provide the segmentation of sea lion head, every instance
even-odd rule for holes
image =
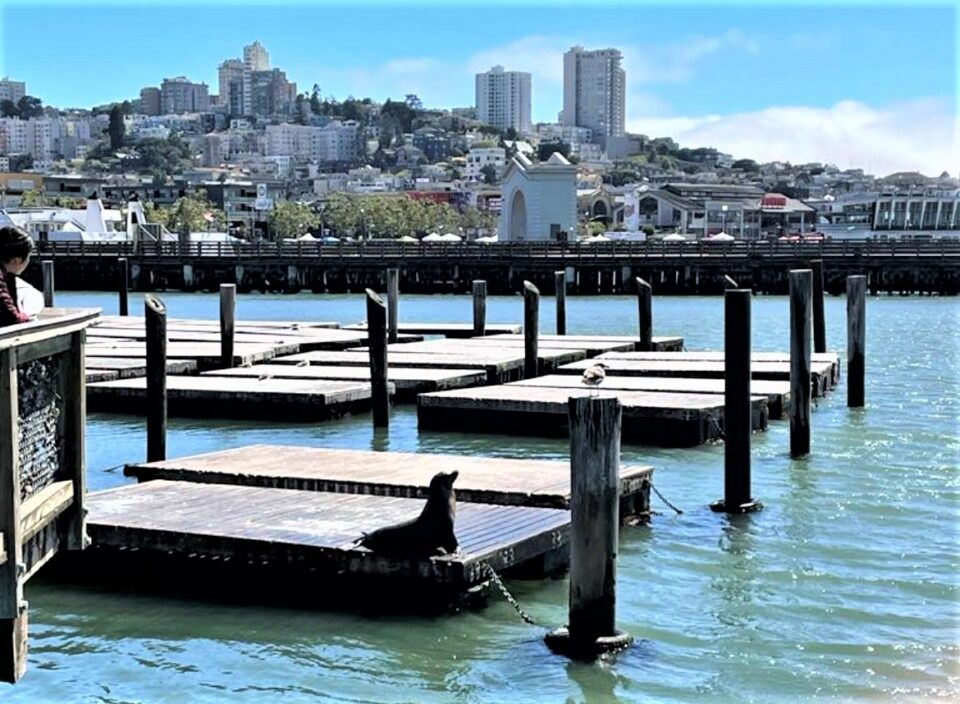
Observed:
[[[452,490],[453,483],[457,479],[459,472],[455,470],[454,471],[447,473],[442,472],[438,473],[431,479],[430,486],[431,495],[437,492],[448,492]]]

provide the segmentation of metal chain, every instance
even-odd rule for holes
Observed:
[[[660,499],[662,501],[679,515],[683,515],[683,511],[666,499],[653,483],[654,482],[650,482],[650,486],[656,494]]]
[[[523,621],[531,625],[537,626],[536,621],[523,610],[517,601],[508,590],[499,576],[487,562],[479,563],[485,568],[494,585],[496,585],[508,603],[512,606]]]

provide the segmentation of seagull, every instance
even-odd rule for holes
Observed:
[[[581,383],[589,387],[596,389],[604,380],[606,376],[606,370],[609,366],[602,362],[597,362],[584,371],[581,379]]]

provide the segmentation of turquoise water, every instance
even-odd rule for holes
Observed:
[[[870,298],[868,304],[867,409],[851,411],[845,407],[845,382],[813,412],[813,455],[802,461],[788,459],[788,424],[779,421],[754,439],[753,494],[767,505],[762,513],[733,519],[710,512],[708,503],[722,496],[722,446],[678,450],[626,447],[622,461],[654,464],[658,489],[686,512],[677,517],[654,497],[654,507],[663,511],[648,527],[622,529],[618,573],[618,626],[637,637],[637,645],[611,662],[574,664],[547,651],[541,636],[566,620],[567,581],[509,581],[508,586],[542,627],[525,625],[506,602],[493,599],[484,610],[433,618],[359,616],[348,613],[227,605],[82,589],[36,580],[26,586],[31,609],[29,671],[17,686],[0,685],[0,702],[687,702],[909,701],[960,698],[959,531],[960,305],[954,299]],[[172,456],[263,442],[358,448],[564,459],[565,441],[418,432],[412,407],[395,408],[389,438],[374,438],[368,415],[312,426],[171,419],[167,453]],[[116,465],[145,457],[143,421],[131,417],[92,415],[88,421],[87,466],[92,490],[126,482]],[[240,296],[237,316],[248,319],[327,319],[353,323],[364,318],[362,296]],[[660,298],[654,304],[656,334],[683,334],[690,349],[722,347],[721,298]],[[632,298],[568,298],[569,333],[627,333],[636,325]],[[754,349],[787,349],[787,299],[763,296],[753,301]],[[410,321],[468,321],[472,312],[468,296],[405,296],[400,315]],[[165,294],[171,317],[217,317],[217,297],[198,294]],[[845,352],[844,300],[830,298],[826,310],[829,348]],[[523,316],[520,297],[494,297],[488,303],[490,322],[517,322]],[[61,294],[58,305],[94,305],[115,313],[115,299],[107,294]],[[542,329],[553,328],[553,301],[544,298]]]

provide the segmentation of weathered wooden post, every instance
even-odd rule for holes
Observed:
[[[119,316],[129,316],[128,298],[129,284],[129,275],[128,260],[125,258],[118,258],[118,272],[117,281],[119,305]]]
[[[234,364],[235,334],[236,290],[236,284],[220,284],[220,327],[221,349],[221,367],[226,368],[232,368]]]
[[[555,282],[556,304],[556,334],[561,335],[566,335],[566,279],[565,270],[554,271]]]
[[[814,352],[819,353],[827,352],[825,325],[824,296],[824,282],[823,261],[819,259],[810,261],[813,279],[813,326]]]
[[[524,281],[524,333],[525,345],[524,378],[528,379],[536,377],[539,373],[538,366],[539,309],[540,292],[535,285],[528,281]]]
[[[640,339],[639,348],[640,351],[653,351],[652,334],[652,288],[650,284],[640,277],[636,277],[638,308],[639,334]]]
[[[735,514],[751,512],[761,509],[762,505],[753,499],[751,489],[751,434],[752,430],[751,381],[751,291],[747,289],[727,289],[725,293],[724,342],[725,375],[724,392],[724,498],[711,504],[713,511]]]
[[[848,407],[863,407],[865,403],[865,360],[866,314],[865,307],[866,277],[862,275],[847,276],[846,292],[847,300],[847,366]]]
[[[43,295],[45,307],[50,308],[54,307],[55,303],[55,289],[54,262],[51,260],[43,260],[42,265]]]
[[[167,401],[166,380],[167,353],[166,310],[165,304],[160,299],[148,294],[144,299],[146,338],[146,401],[147,423],[147,462],[166,460]]]
[[[389,343],[396,343],[398,339],[398,328],[399,324],[398,317],[399,277],[399,269],[395,268],[387,268],[387,294],[388,316],[388,339]]]
[[[388,355],[387,340],[387,309],[383,299],[370,289],[366,289],[366,301],[368,344],[371,374],[372,396],[372,411],[374,427],[389,427]]]
[[[790,270],[789,275],[790,305],[790,378],[791,384],[790,451],[791,457],[798,458],[810,453],[811,387],[811,314],[812,270]]]
[[[619,469],[622,408],[618,398],[582,396],[568,399],[568,418],[570,433],[571,493],[569,626],[552,631],[544,640],[553,651],[577,657],[592,656],[630,646],[633,640],[631,636],[616,629],[616,565],[619,524]]]
[[[480,337],[485,335],[486,317],[487,282],[484,280],[474,280],[472,284],[473,302],[473,320],[474,336]]]

